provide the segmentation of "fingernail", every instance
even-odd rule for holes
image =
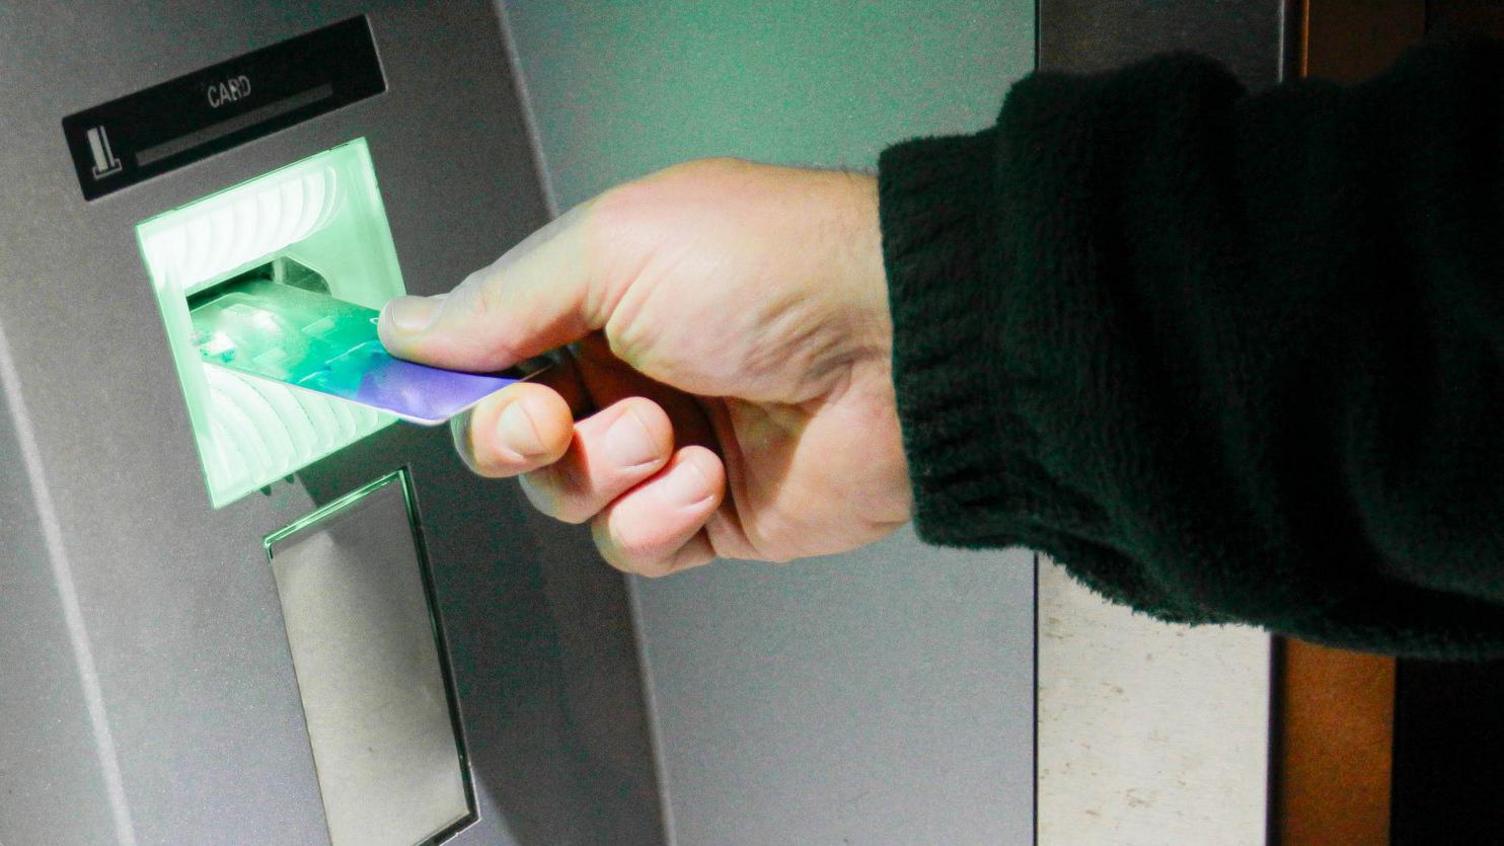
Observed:
[[[405,332],[418,332],[428,327],[433,321],[438,311],[438,300],[434,298],[410,296],[393,299],[386,307],[391,324],[396,328]]]
[[[702,502],[711,496],[709,480],[694,460],[683,460],[658,483],[663,496],[670,502],[685,506],[693,505]]]
[[[498,419],[497,429],[503,444],[524,457],[542,455],[546,450],[535,425],[521,402],[513,402],[504,409]]]
[[[639,466],[650,462],[657,458],[657,447],[646,425],[637,413],[630,408],[611,425],[606,434],[605,452],[608,458],[619,467],[628,468]]]

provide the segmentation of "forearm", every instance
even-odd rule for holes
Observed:
[[[1450,655],[1504,644],[1504,622],[1491,600],[1503,597],[1504,429],[1491,425],[1504,408],[1497,347],[1504,324],[1498,176],[1504,65],[1498,46],[1419,50],[1378,80],[1352,89],[1301,81],[1250,98],[1220,67],[1194,57],[1167,57],[1098,77],[1036,74],[1013,88],[995,131],[964,141],[920,141],[885,153],[882,170],[885,245],[895,325],[895,369],[921,535],[934,541],[967,545],[1024,544],[1049,552],[1103,593],[1169,619],[1250,622],[1353,646]]]

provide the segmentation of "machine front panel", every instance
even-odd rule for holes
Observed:
[[[326,843],[352,814],[333,810],[321,758],[337,755],[317,739],[308,705],[348,707],[348,691],[406,672],[433,693],[434,668],[450,663],[454,724],[447,734],[467,751],[458,765],[432,708],[360,730],[436,754],[433,811],[404,822],[457,843],[660,842],[663,831],[623,582],[595,562],[588,538],[528,513],[515,487],[474,478],[455,457],[448,434],[333,407],[294,407],[276,396],[216,405],[211,385],[194,398],[197,363],[183,358],[173,324],[203,287],[261,268],[288,284],[316,284],[372,308],[395,292],[442,293],[539,226],[548,217],[496,10],[489,2],[214,3],[24,4],[0,11],[0,47],[8,82],[1,92],[0,331],[5,416],[24,423],[31,447],[0,452],[1,476],[25,492],[31,516],[0,518],[0,544],[17,552],[0,563],[0,705],[0,843],[98,842],[102,824],[114,843]],[[349,19],[367,20],[387,89],[328,110],[88,199],[62,119]],[[339,204],[302,234],[240,222],[215,235],[224,214],[183,222],[192,250],[221,249],[214,271],[163,283],[148,242],[172,212],[312,161],[340,182],[332,196],[301,182],[302,197],[375,198],[381,214],[341,220]],[[280,562],[306,560],[324,572],[414,574],[413,561],[426,561],[439,637],[424,646],[409,637],[424,593],[353,582],[333,599],[356,599],[345,627],[385,645],[337,685],[304,676],[299,643],[330,643],[304,593],[291,604]],[[387,478],[400,478],[422,526],[407,557],[368,556],[370,542],[320,543],[270,559],[262,541],[345,496]],[[397,783],[388,759],[354,779],[357,809]],[[364,628],[382,619],[384,601],[406,610],[404,633]],[[457,816],[453,778],[469,779],[474,813]],[[429,651],[413,664],[385,664],[401,643]],[[235,461],[211,471],[216,449],[244,450]],[[107,168],[132,148],[99,148]]]

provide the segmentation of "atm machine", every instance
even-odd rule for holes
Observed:
[[[495,0],[248,2],[160,0],[128,4],[11,3],[0,6],[0,552],[0,846],[40,844],[648,844],[672,843],[675,812],[687,801],[776,819],[780,842],[806,842],[809,830],[876,831],[847,822],[908,816],[919,801],[966,833],[1027,830],[1007,817],[1035,800],[1012,776],[1035,761],[1027,742],[1033,702],[1005,713],[994,691],[1033,670],[1033,657],[1008,639],[1021,609],[956,612],[954,584],[931,583],[932,617],[975,622],[924,629],[925,666],[904,678],[962,702],[980,751],[961,765],[933,751],[973,742],[962,730],[914,718],[926,699],[880,699],[899,685],[839,648],[798,670],[849,674],[840,691],[868,708],[842,725],[723,725],[691,711],[707,681],[681,670],[714,665],[727,695],[767,695],[733,677],[751,664],[719,635],[664,622],[704,596],[660,591],[645,630],[696,641],[657,689],[661,724],[654,732],[626,589],[580,532],[565,530],[527,508],[514,486],[476,479],[455,458],[448,434],[252,380],[205,363],[193,313],[234,293],[245,325],[272,319],[247,292],[324,296],[375,309],[396,293],[439,294],[545,222],[549,211],[535,143]],[[1040,67],[1089,71],[1172,46],[1211,51],[1256,87],[1287,71],[1295,0],[1139,3],[1133,0],[1045,0],[1033,15]],[[739,742],[784,731],[751,759],[761,805],[720,761]],[[848,629],[914,618],[911,593],[889,606],[847,609]],[[1054,639],[1038,675],[1101,688]],[[685,842],[733,842],[723,820],[679,814]],[[1256,777],[1235,805],[1253,809],[1251,843],[1263,832],[1263,754],[1256,749]],[[1050,768],[1053,736],[1074,742],[1091,726],[1045,724],[1039,760]],[[1085,830],[1077,817],[1040,830],[1038,842],[1077,842]],[[859,758],[850,782],[820,779],[819,762]],[[823,607],[802,604],[801,639],[820,640]],[[795,603],[773,589],[733,600],[785,611]],[[1124,818],[1164,835],[1167,816],[1149,805]],[[908,791],[891,761],[908,763],[935,792]],[[1269,665],[1267,640],[1247,651],[1251,678]],[[1057,769],[1044,796],[1084,792]],[[898,744],[890,727],[908,719],[922,730]],[[986,643],[957,659],[957,638]],[[861,803],[878,784],[881,814]],[[1109,628],[1103,641],[1141,646]],[[1041,626],[1053,625],[1047,589]],[[866,655],[892,651],[874,637]]]
[[[490,1],[322,3],[5,4],[0,24],[0,557],[0,844],[494,844],[663,842],[659,800],[624,587],[579,534],[554,530],[524,507],[513,485],[485,485],[455,459],[448,433],[216,369],[202,360],[190,312],[232,288],[266,291],[285,286],[374,308],[395,294],[443,292],[546,220],[547,210],[498,12]],[[270,320],[252,298],[235,306],[249,322]]]

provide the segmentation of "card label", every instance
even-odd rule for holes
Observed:
[[[223,62],[63,118],[62,126],[84,197],[91,200],[387,90],[368,20],[362,15]]]

